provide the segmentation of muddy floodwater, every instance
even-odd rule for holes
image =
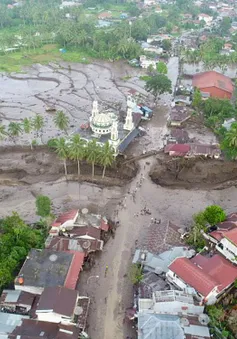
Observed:
[[[84,271],[80,273],[78,288],[81,295],[89,295],[91,299],[87,331],[92,339],[122,339],[128,337],[138,337],[129,324],[124,324],[124,310],[133,305],[132,284],[128,277],[128,272],[135,249],[135,244],[143,245],[143,241],[150,230],[151,218],[162,219],[159,227],[160,239],[157,245],[159,251],[172,247],[174,243],[169,238],[168,219],[178,227],[190,226],[193,214],[212,204],[219,204],[229,212],[237,212],[237,192],[235,186],[216,190],[210,185],[204,185],[208,182],[218,184],[220,171],[224,181],[237,178],[235,167],[212,170],[211,163],[207,174],[205,164],[195,164],[190,171],[177,166],[171,168],[162,160],[158,163],[155,155],[132,163],[120,170],[115,168],[113,174],[108,171],[104,183],[101,177],[101,169],[96,168],[96,184],[88,182],[91,177],[91,169],[89,165],[83,166],[81,183],[76,180],[67,182],[63,175],[63,164],[55,155],[43,146],[32,150],[20,147],[29,143],[29,137],[24,135],[15,140],[17,147],[13,152],[12,140],[1,141],[0,156],[0,216],[4,217],[16,211],[28,222],[36,221],[35,210],[35,197],[39,194],[48,195],[52,201],[53,212],[57,215],[72,208],[88,207],[90,211],[111,217],[120,223],[114,238],[109,240],[101,254],[97,256],[95,266],[88,272]],[[100,107],[126,111],[126,95],[131,88],[145,94],[144,82],[139,79],[140,75],[145,74],[143,70],[131,67],[124,63],[95,62],[89,65],[61,63],[44,66],[38,65],[25,69],[25,73],[0,76],[1,95],[0,100],[0,115],[1,123],[6,125],[11,121],[21,121],[26,117],[34,117],[37,112],[44,116],[45,124],[41,138],[32,134],[30,138],[37,138],[38,143],[46,143],[49,138],[61,135],[53,123],[54,113],[45,112],[47,107],[55,106],[57,110],[64,110],[70,119],[70,134],[89,118],[93,99],[98,99]],[[142,123],[146,134],[132,142],[127,151],[127,155],[134,156],[149,151],[162,149],[165,135],[168,131],[167,121],[172,95],[163,95],[155,107],[153,103],[154,97],[147,95],[147,105],[153,107],[154,114],[151,121]],[[215,138],[210,131],[193,126],[189,126],[191,137],[202,143],[212,142]],[[179,59],[174,57],[168,61],[168,74],[174,88],[178,77]],[[145,206],[150,209],[152,215],[142,215],[141,211]],[[69,174],[76,173],[76,167],[69,163]],[[185,186],[183,182],[191,182],[193,177],[198,185]],[[182,186],[173,182],[178,178]],[[88,281],[88,277],[98,277],[96,281],[92,279]],[[104,270],[108,265],[108,272],[105,277]]]
[[[87,65],[81,64],[69,64],[64,62],[57,64],[52,64],[45,66],[38,64],[24,70],[26,72],[22,74],[0,75],[0,82],[1,91],[0,104],[0,115],[1,123],[6,125],[11,121],[21,121],[26,117],[30,118],[35,116],[38,112],[45,118],[45,125],[43,129],[42,139],[37,139],[38,143],[45,143],[49,138],[57,136],[61,134],[55,127],[53,123],[54,114],[46,111],[46,107],[54,107],[58,110],[62,110],[70,117],[70,126],[69,133],[75,131],[81,124],[86,122],[90,116],[92,103],[93,100],[98,100],[101,108],[110,108],[126,110],[126,95],[131,88],[135,89],[142,93],[146,93],[143,88],[144,83],[139,80],[139,76],[144,73],[143,70],[131,67],[127,64],[122,62],[114,63],[96,63]],[[29,136],[23,136],[17,139],[17,144],[28,144]],[[32,139],[37,137],[32,134]],[[9,143],[8,139],[5,143]]]

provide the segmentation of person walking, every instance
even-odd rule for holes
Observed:
[[[108,265],[106,265],[104,277],[108,276],[107,275],[108,269]]]

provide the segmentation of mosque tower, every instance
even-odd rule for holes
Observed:
[[[134,127],[133,119],[132,110],[133,109],[129,108],[128,107],[127,112],[125,123],[123,129],[126,130],[131,131]]]

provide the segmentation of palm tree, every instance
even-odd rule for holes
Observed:
[[[233,124],[231,127],[230,132],[229,130],[226,134],[226,139],[230,147],[232,147],[237,148],[237,124]]]
[[[4,137],[8,134],[6,130],[6,127],[4,125],[0,125],[0,140],[4,139]]]
[[[12,137],[14,142],[15,142],[15,141],[14,137],[18,137],[22,132],[21,124],[16,122],[10,122],[8,126],[8,134]]]
[[[54,122],[56,126],[57,127],[61,130],[65,132],[68,128],[69,124],[69,119],[65,114],[63,111],[57,111],[56,116],[54,118]]]
[[[66,179],[67,177],[67,163],[66,163],[68,156],[68,147],[64,138],[60,138],[55,140],[55,150],[60,160],[64,161],[63,162],[65,173]]]
[[[87,144],[86,153],[86,158],[87,162],[91,163],[92,167],[92,179],[94,176],[94,167],[95,163],[98,159],[99,153],[99,148],[96,140],[94,139]]]
[[[23,130],[26,134],[30,134],[30,133],[32,129],[32,123],[30,119],[26,118],[25,117],[22,124]],[[32,143],[30,138],[29,136],[29,142],[32,150]]]
[[[44,121],[43,117],[39,114],[36,114],[35,118],[33,120],[33,127],[36,132],[37,132],[37,137],[38,135],[38,131],[39,133],[40,129],[41,131],[44,125]]]
[[[103,164],[103,169],[102,178],[104,178],[106,169],[106,167],[111,166],[115,159],[114,156],[114,151],[109,142],[106,142],[102,148],[101,148],[99,156],[99,160],[101,164],[102,166]]]
[[[80,175],[80,161],[84,158],[85,154],[85,144],[84,140],[82,140],[79,134],[76,134],[71,138],[71,142],[69,148],[69,158],[73,160],[76,160],[78,165],[78,179]]]

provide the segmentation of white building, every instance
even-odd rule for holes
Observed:
[[[154,0],[144,0],[144,6],[152,6],[156,4],[156,1]]]
[[[198,15],[198,20],[203,21],[201,20],[206,21],[204,22],[208,25],[210,25],[213,19],[213,17],[208,15],[204,13]]]
[[[223,234],[223,238],[220,241],[216,246],[216,249],[222,254],[229,260],[234,263],[237,263],[237,228],[234,228],[234,229],[221,233]]]
[[[194,338],[199,339],[206,339],[211,337],[207,326],[209,319],[207,315],[203,313],[204,307],[202,306],[195,305],[193,297],[188,294],[178,291],[163,291],[153,293],[153,297],[150,299],[139,299],[138,326],[138,339],[156,339],[160,338],[169,339],[173,338],[178,339]]]
[[[140,57],[140,66],[145,69],[146,69],[150,66],[151,66],[155,69],[156,69],[156,65],[158,61],[152,60],[147,58],[147,57],[143,55],[141,56]]]
[[[151,299],[147,299],[139,298],[139,312],[144,312],[160,314],[171,314],[175,315],[180,313],[183,314],[198,315],[202,314],[204,310],[204,306],[196,305],[194,302],[193,296],[189,294],[182,291],[174,290],[166,291],[158,291],[154,292]]]

